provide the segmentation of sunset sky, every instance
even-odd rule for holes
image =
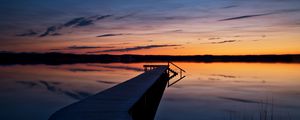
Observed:
[[[270,54],[300,54],[300,0],[0,0],[0,51],[27,52],[56,52],[90,54],[145,54],[168,55],[201,55],[205,54],[220,55]]]

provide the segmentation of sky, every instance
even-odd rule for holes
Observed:
[[[300,54],[300,0],[125,0],[15,0],[0,0],[0,51],[21,52],[57,52],[83,54],[128,54],[161,55],[203,55],[207,54],[216,55],[234,55],[257,54]]]

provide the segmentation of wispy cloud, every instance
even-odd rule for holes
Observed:
[[[85,17],[81,17],[75,18],[67,22],[62,25],[57,25],[49,27],[48,28],[44,33],[40,35],[40,37],[44,37],[50,34],[52,34],[52,35],[58,32],[58,30],[60,30],[66,27],[74,27],[72,28],[88,26],[94,24],[95,21],[97,21],[113,16],[111,15],[104,15],[102,16],[97,16]]]
[[[110,17],[114,15],[95,15],[97,16],[84,17],[80,17],[72,19],[62,24],[54,25],[51,26],[47,28],[44,32],[40,33],[39,33],[32,31],[33,30],[20,34],[16,35],[19,36],[32,36],[39,35],[39,37],[45,37],[50,35],[53,36],[62,35],[62,34],[58,32],[63,29],[68,27],[75,28],[87,26],[94,24],[97,21],[105,19]]]
[[[94,24],[95,21],[101,20],[112,16],[113,15],[104,15],[102,16],[93,16],[85,18],[85,17],[76,18],[64,24],[64,26],[68,27],[71,26],[79,27],[86,26],[93,24]]]
[[[118,49],[111,49],[99,51],[89,52],[87,53],[94,53],[109,52],[122,52],[135,51],[145,49],[161,48],[162,47],[171,47],[182,46],[180,45],[175,45],[171,44],[173,45],[169,45],[163,44],[165,45],[154,45],[138,46],[133,47]]]
[[[212,38],[208,38],[208,40],[218,40],[222,38],[219,37],[210,37]]]
[[[28,36],[34,36],[38,34],[38,33],[32,30],[30,30],[26,32],[21,34],[20,34],[15,35],[21,37]]]
[[[82,21],[86,20],[85,19],[84,17],[78,17],[80,18],[75,18],[69,21],[64,24],[65,27],[69,27],[73,25],[75,25],[81,22]]]
[[[57,31],[63,28],[61,27],[63,26],[50,26],[52,27],[48,27],[44,33],[43,33],[38,37],[44,37],[49,35],[50,34],[54,35],[54,33],[55,35]]]
[[[172,30],[164,31],[156,32],[142,33],[112,33],[99,35],[96,37],[112,37],[116,36],[129,35],[152,35],[159,34],[174,33],[191,33],[189,32],[184,32],[184,31],[180,29],[175,29],[177,30]]]
[[[103,46],[70,46],[66,48],[71,49],[89,49],[102,48],[114,48],[111,46],[105,46],[107,47]]]
[[[289,13],[292,12],[299,12],[300,10],[300,9],[296,8],[298,9],[287,9],[277,10],[266,13],[258,14],[246,15],[235,17],[227,18],[219,20],[220,21],[225,21],[236,20],[250,18],[264,16],[275,14]]]
[[[70,70],[68,71],[75,72],[102,72],[103,70],[94,69],[90,69],[76,68],[71,68],[67,70]]]
[[[292,9],[287,9],[277,10],[273,12],[272,13],[272,14],[276,14],[287,13],[295,12],[299,12],[300,10],[299,8],[296,8]]]
[[[121,33],[117,34],[105,34],[97,36],[98,37],[109,37],[118,36],[127,35],[131,35],[129,34],[124,34]]]
[[[239,42],[239,40],[226,40],[222,41],[214,42],[203,43],[206,44],[221,44],[228,43]]]
[[[238,7],[237,5],[230,5],[228,6],[222,7],[223,9],[227,9],[231,8]]]
[[[75,46],[70,46],[65,48],[57,49],[49,49],[53,51],[68,50],[76,50],[91,49],[98,49],[103,48],[101,49],[106,48],[115,48],[112,46],[79,46],[73,45]]]
[[[270,13],[265,13],[267,14],[259,14],[247,15],[235,17],[228,18],[219,20],[220,21],[226,21],[235,20],[248,18],[257,17],[261,16],[270,15]]]
[[[64,27],[69,27],[73,26],[74,27],[78,27],[87,26],[92,24],[96,21],[104,19],[113,16],[111,15],[104,15],[102,16],[95,16],[85,17],[81,17],[75,18],[63,24]]]
[[[118,17],[114,18],[117,20],[119,20],[132,17],[137,13],[132,13],[130,14],[129,14]]]
[[[115,33],[103,34],[96,37],[112,37],[116,36],[131,35],[152,35],[159,34],[174,33],[183,33],[184,31],[180,29],[175,29],[177,30],[170,30],[166,31],[156,32],[142,33]]]

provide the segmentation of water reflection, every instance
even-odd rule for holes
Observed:
[[[91,95],[92,95],[94,94],[83,91],[72,91],[64,90],[64,89],[59,87],[60,82],[51,82],[45,81],[39,80],[41,81],[16,81],[17,83],[22,84],[26,86],[29,86],[30,88],[37,87],[44,88],[50,92],[56,93],[58,94],[62,94],[67,96],[76,100],[79,100]]]
[[[97,67],[99,66],[103,66],[103,64],[77,64],[73,65],[62,65],[58,66],[36,65],[30,65],[0,66],[0,85],[1,83],[0,92],[0,119],[18,120],[22,119],[35,120],[47,120],[50,115],[60,108],[74,102],[113,86],[135,76],[142,72],[134,71],[129,71],[125,69],[119,69],[111,67]],[[133,67],[136,65],[132,65],[113,63],[115,64],[104,64],[111,66],[120,66],[125,68],[126,66]]]
[[[187,119],[204,120],[231,120],[240,119],[244,120],[257,119],[261,116],[261,111],[268,111],[267,113],[273,113],[274,120],[278,119],[291,118],[295,120],[300,119],[300,70],[300,64],[260,63],[175,63],[187,71],[187,77],[166,90],[158,110],[156,118],[162,120],[168,119],[177,120]],[[6,119],[15,120],[19,119],[46,120],[52,113],[60,108],[122,82],[135,76],[143,72],[142,67],[144,63],[133,63],[129,64],[115,63],[110,64],[81,64],[53,66],[41,65],[29,65],[1,66],[0,69],[0,107],[0,119]]]
[[[260,120],[261,115],[261,111],[270,111],[271,106],[273,106],[273,119],[286,119],[290,118],[295,119],[300,119],[300,102],[296,99],[300,98],[299,94],[294,93],[300,93],[300,70],[300,64],[274,64],[252,63],[208,63],[210,64],[202,63],[176,63],[187,70],[189,74],[185,80],[166,90],[164,97],[164,101],[162,101],[159,111],[162,114],[157,115],[157,119],[184,119],[207,120],[255,120]],[[261,106],[268,106],[267,109],[261,110]],[[266,119],[271,119],[271,115],[270,113]]]

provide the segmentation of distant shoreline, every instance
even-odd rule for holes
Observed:
[[[53,53],[22,53],[4,52],[0,52],[0,65],[26,64],[39,64],[56,65],[65,64],[88,63],[123,63],[146,62],[162,62],[173,61],[180,62],[178,61],[185,62],[253,62],[274,63],[300,63],[300,54],[273,55],[184,55],[180,56],[168,55],[112,55],[107,54],[97,55],[79,54]]]

